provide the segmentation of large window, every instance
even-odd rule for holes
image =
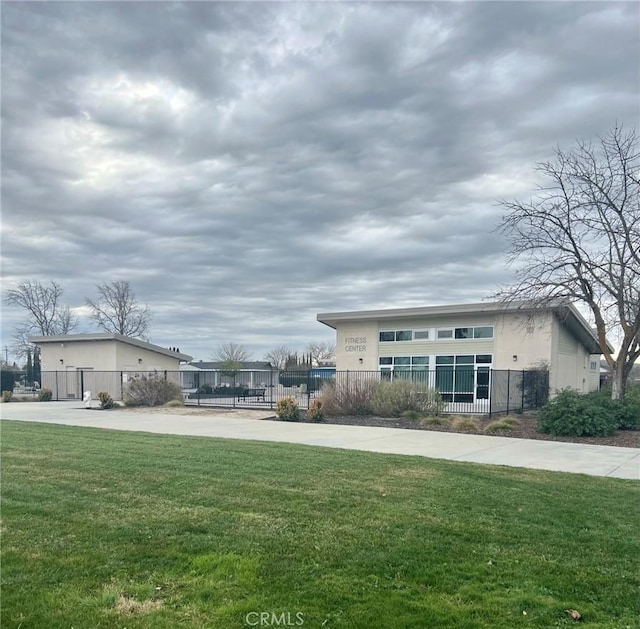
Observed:
[[[441,355],[436,357],[435,369],[436,373],[435,384],[443,399],[448,402],[472,402],[476,399],[489,399],[491,355]]]
[[[383,378],[386,379],[399,378],[423,381],[427,382],[429,369],[429,356],[398,356],[394,357],[379,357],[379,368]]]

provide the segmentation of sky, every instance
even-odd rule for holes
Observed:
[[[503,214],[499,199],[528,199],[540,180],[533,167],[581,139],[604,134],[615,124],[638,126],[640,85],[640,4],[636,2],[449,2],[366,3],[210,2],[4,2],[1,7],[2,89],[2,276],[4,292],[24,280],[57,281],[80,323],[76,333],[97,331],[87,313],[86,298],[96,299],[96,284],[126,279],[153,314],[149,341],[208,361],[223,343],[241,343],[257,361],[277,345],[302,350],[308,342],[333,341],[333,331],[315,320],[321,312],[480,302],[514,279],[506,260],[506,241],[496,230]],[[2,304],[2,347],[11,346],[13,329],[25,313]]]

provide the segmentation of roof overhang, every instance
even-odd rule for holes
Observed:
[[[193,360],[192,356],[177,352],[137,339],[118,334],[110,333],[89,333],[86,334],[39,336],[29,337],[29,342],[39,345],[54,343],[100,342],[109,341],[119,342],[159,354],[185,362]]]

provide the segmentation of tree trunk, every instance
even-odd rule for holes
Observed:
[[[611,399],[613,400],[622,399],[624,396],[624,365],[620,364],[618,360],[612,367],[612,386]]]

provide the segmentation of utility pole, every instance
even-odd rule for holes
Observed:
[[[9,349],[8,346],[4,346],[5,356],[5,363],[8,367],[8,353]]]

